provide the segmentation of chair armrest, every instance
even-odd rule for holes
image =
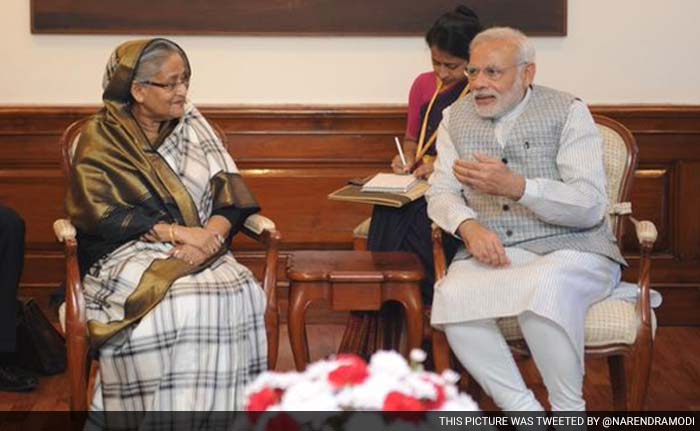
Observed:
[[[76,229],[69,220],[65,219],[57,219],[53,225],[54,232],[56,237],[58,241],[64,243],[68,240],[75,240],[77,234]]]
[[[262,285],[267,301],[265,316],[266,329],[268,341],[268,368],[273,370],[276,366],[279,342],[279,319],[277,295],[277,275],[279,252],[279,244],[281,240],[281,236],[272,220],[259,214],[253,214],[245,220],[242,231],[248,236],[263,244],[265,248],[265,261],[262,280]]]
[[[272,231],[276,229],[275,223],[270,219],[266,217],[259,214],[253,214],[246,218],[244,223],[243,228],[246,233],[251,233],[256,236],[261,235],[265,230]]]
[[[658,236],[658,232],[653,222],[649,221],[638,221],[630,216],[630,219],[633,223],[635,227],[636,233],[638,240],[642,246],[647,246],[652,247],[656,240]]]
[[[58,241],[64,242],[64,251],[66,270],[65,286],[66,290],[65,300],[66,306],[65,313],[65,331],[67,336],[86,337],[88,333],[84,299],[77,255],[77,250],[76,229],[68,219],[58,219],[53,224],[54,232]]]
[[[78,244],[76,238],[76,229],[68,219],[59,219],[54,222],[53,227],[57,240],[64,243],[64,250],[66,270],[65,287],[65,315],[63,324],[68,360],[68,369],[70,389],[70,406],[72,411],[81,411],[87,409],[87,375],[86,370],[88,366],[89,332],[87,325],[86,310],[77,255]]]
[[[658,232],[652,221],[639,221],[630,216],[629,220],[633,223],[640,246],[641,253],[639,266],[638,287],[638,299],[636,305],[636,312],[639,320],[645,331],[651,331],[651,324],[650,280],[651,258],[651,254],[655,242],[658,236]]]
[[[431,226],[432,234],[432,241],[434,262],[435,280],[438,281],[445,277],[446,273],[446,258],[444,252],[443,241],[442,237],[443,233],[442,229],[433,222]]]

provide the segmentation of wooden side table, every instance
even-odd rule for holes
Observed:
[[[303,251],[293,252],[288,261],[287,275],[290,281],[290,293],[288,313],[288,329],[292,351],[296,368],[301,372],[309,361],[308,341],[306,336],[305,319],[306,310],[310,303],[317,300],[326,300],[332,309],[338,311],[378,311],[385,302],[395,301],[405,309],[408,349],[420,348],[422,340],[423,319],[420,283],[424,276],[424,270],[418,258],[410,253],[398,252],[340,251],[322,250],[324,251]]]

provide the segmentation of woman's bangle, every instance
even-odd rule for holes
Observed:
[[[171,244],[176,245],[175,232],[175,226],[177,226],[173,223],[172,222],[169,226],[169,232],[170,240]]]

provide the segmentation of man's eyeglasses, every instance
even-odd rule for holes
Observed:
[[[181,84],[188,90],[190,83],[189,77],[185,79],[171,83],[160,83],[152,81],[138,81],[138,83],[142,84],[156,87],[161,88],[169,92],[174,92]]]
[[[467,66],[464,73],[471,81],[477,78],[479,74],[483,71],[484,75],[490,80],[497,81],[502,78],[506,70],[524,65],[530,64],[527,62],[520,62],[516,64],[511,66],[500,68],[493,66],[488,66],[482,69],[474,66]]]

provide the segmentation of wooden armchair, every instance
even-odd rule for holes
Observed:
[[[642,410],[645,403],[652,360],[653,340],[656,324],[655,317],[650,305],[650,256],[657,234],[654,224],[648,221],[638,221],[631,217],[631,206],[628,201],[635,169],[638,150],[633,136],[623,125],[609,118],[595,115],[594,118],[603,137],[607,190],[609,198],[609,222],[619,243],[623,232],[621,218],[625,217],[634,224],[641,251],[640,265],[637,283],[638,291],[636,303],[613,299],[607,299],[593,305],[588,312],[585,325],[585,356],[607,356],[613,394],[613,403],[616,410]],[[441,371],[457,363],[450,351],[445,334],[433,328],[432,333],[434,362],[437,370]],[[499,327],[514,352],[527,354],[527,348],[515,317],[498,319]],[[442,246],[442,232],[437,226],[433,226],[433,251],[435,259],[436,280],[443,278],[446,273],[446,264]]]
[[[85,410],[89,407],[88,384],[91,361],[88,356],[89,340],[84,298],[77,257],[76,229],[67,218],[54,221],[54,231],[58,240],[64,243],[65,261],[66,268],[65,293],[65,316],[60,316],[64,330],[67,348],[70,392],[70,410],[75,411]],[[281,236],[271,220],[261,215],[253,214],[246,219],[242,230],[244,234],[261,243],[265,250],[265,259],[262,275],[258,274],[262,281],[262,285],[267,299],[267,307],[265,313],[265,320],[268,345],[268,369],[274,369],[277,361],[279,341],[279,320],[276,290],[278,255],[278,248]],[[67,127],[60,139],[59,146],[62,158],[62,166],[66,182],[70,182],[70,170],[74,148],[87,118],[73,122]],[[226,146],[225,134],[215,123],[211,123],[216,132]]]

